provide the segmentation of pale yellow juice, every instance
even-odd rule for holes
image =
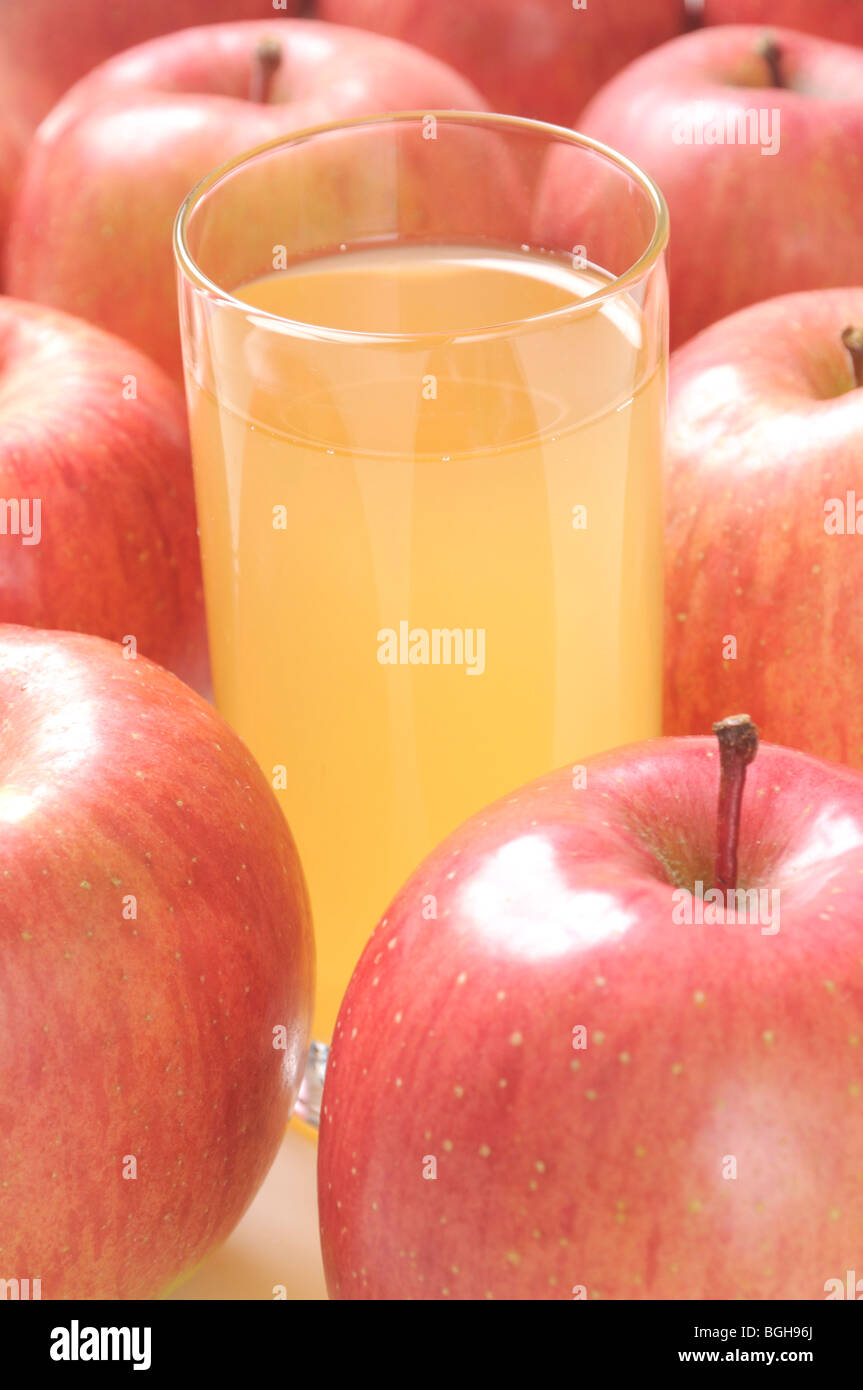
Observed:
[[[638,307],[621,294],[551,326],[537,317],[573,306],[606,283],[598,270],[575,270],[565,257],[466,247],[421,246],[346,252],[272,274],[235,292],[252,306],[288,319],[392,340],[328,342],[315,330],[274,332],[271,320],[215,319],[209,342],[220,380],[253,382],[215,400],[204,366],[189,374],[190,412],[216,696],[219,707],[249,745],[274,786],[299,847],[311,895],[318,950],[317,1034],[327,1037],[359,951],[396,890],[437,841],[487,802],[563,763],[577,767],[589,753],[659,733],[661,652],[661,437],[665,380],[651,360]]]

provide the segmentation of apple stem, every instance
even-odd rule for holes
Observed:
[[[755,758],[758,748],[758,731],[748,715],[744,714],[727,718],[714,724],[713,730],[719,740],[720,756],[720,780],[717,823],[717,848],[715,870],[715,886],[724,894],[737,888],[738,852],[741,806],[748,764]]]
[[[842,343],[850,355],[854,372],[857,387],[863,387],[863,329],[853,326],[847,326],[842,333]]]
[[[696,0],[696,3],[685,3],[684,29],[688,32],[704,27],[703,4],[703,0]]]
[[[785,87],[781,66],[782,50],[771,34],[766,34],[758,41],[756,50],[767,66],[771,87],[781,89]]]
[[[282,62],[282,49],[280,43],[273,38],[265,37],[258,42],[253,54],[249,96],[250,101],[257,104],[268,104],[271,97],[273,79]]]

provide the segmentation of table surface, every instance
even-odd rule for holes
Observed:
[[[171,1297],[176,1300],[274,1299],[279,1286],[283,1286],[288,1300],[322,1300],[327,1298],[320,1252],[316,1195],[316,1143],[308,1130],[298,1124],[290,1125],[269,1175],[242,1221],[229,1238]]]

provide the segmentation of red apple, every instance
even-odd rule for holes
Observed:
[[[594,0],[578,8],[568,0],[442,0],[430,5],[422,0],[318,0],[317,12],[321,18],[380,32],[415,44],[448,63],[470,79],[496,110],[572,126],[589,97],[611,76],[633,58],[683,30],[685,23],[685,0]]]
[[[311,1019],[313,948],[305,887],[294,844],[274,795],[251,756],[220,716],[172,675],[95,637],[0,627],[0,883],[0,1016],[5,1045],[0,1052],[0,1219],[4,1278],[40,1278],[43,1299],[149,1298],[163,1290],[227,1237],[263,1180],[280,1140],[302,1075]]]
[[[603,88],[584,112],[579,128],[629,156],[657,181],[668,202],[671,221],[671,345],[679,343],[710,323],[750,303],[784,292],[863,281],[863,181],[860,177],[859,151],[863,143],[863,51],[786,30],[774,30],[770,46],[761,27],[714,27],[679,37],[635,62]],[[580,243],[566,165],[557,174],[550,168],[548,197],[560,207],[559,228],[565,246]],[[721,135],[724,143],[696,143]]]
[[[184,402],[175,385],[139,351],[90,325],[40,306],[0,297],[0,622],[86,631],[118,641],[125,641],[205,692],[209,684],[206,637],[192,474]]]
[[[7,283],[13,293],[67,310],[125,336],[179,377],[180,355],[170,229],[179,204],[198,179],[225,160],[269,140],[328,121],[402,109],[480,108],[485,104],[464,79],[421,51],[381,36],[300,20],[274,20],[191,29],[150,42],[110,60],[78,83],[41,125],[32,145],[9,238]],[[261,40],[275,41],[281,56],[279,67],[264,85],[265,102],[248,100],[260,73]]]
[[[768,738],[863,767],[863,628],[857,619],[863,582],[863,338],[842,340],[845,328],[863,325],[863,289],[802,292],[753,306],[711,327],[673,355],[667,456],[666,730],[686,734],[703,728],[717,702],[747,707]]]
[[[15,1041],[0,1054],[0,1211],[4,1277],[40,1277],[43,1298],[148,1298],[164,1289],[232,1231],[270,1166],[299,1085],[310,1032],[313,948],[302,870],[277,801],[249,752],[218,714],[168,672],[96,637],[4,626],[0,631],[0,822],[0,881],[0,1010],[4,1036]]]
[[[158,35],[193,24],[260,17],[262,0],[147,0],[147,4],[98,0],[33,0],[4,0],[0,41],[0,82],[4,98],[0,121],[0,249],[5,235],[8,207],[26,147],[39,121],[77,79],[116,52]],[[300,9],[302,0],[280,0],[280,9],[292,14]]]
[[[703,21],[708,24],[735,23],[757,23],[783,26],[817,34],[836,41],[863,44],[863,6],[859,0],[807,0],[703,0]]]
[[[827,1281],[859,1266],[863,1197],[863,777],[782,748],[766,745],[752,765],[742,804],[737,884],[753,907],[713,906],[719,760],[713,740],[661,740],[616,751],[535,782],[473,817],[430,856],[399,893],[362,955],[340,1011],[324,1090],[318,1171],[323,1249],[331,1297],[354,1299],[818,1299]],[[731,888],[733,830],[750,743],[728,743],[716,878]],[[728,721],[722,736],[752,735],[752,727]]]

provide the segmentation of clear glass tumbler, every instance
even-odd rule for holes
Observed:
[[[459,113],[408,113],[314,129],[253,151],[205,178],[184,203],[175,226],[181,324],[216,700],[271,778],[297,841],[310,888],[318,947],[318,1034],[327,1038],[356,957],[396,888],[434,844],[483,804],[566,762],[577,772],[587,754],[660,732],[662,564],[661,452],[667,361],[666,210],[657,188],[623,157],[569,131],[513,118]]]

